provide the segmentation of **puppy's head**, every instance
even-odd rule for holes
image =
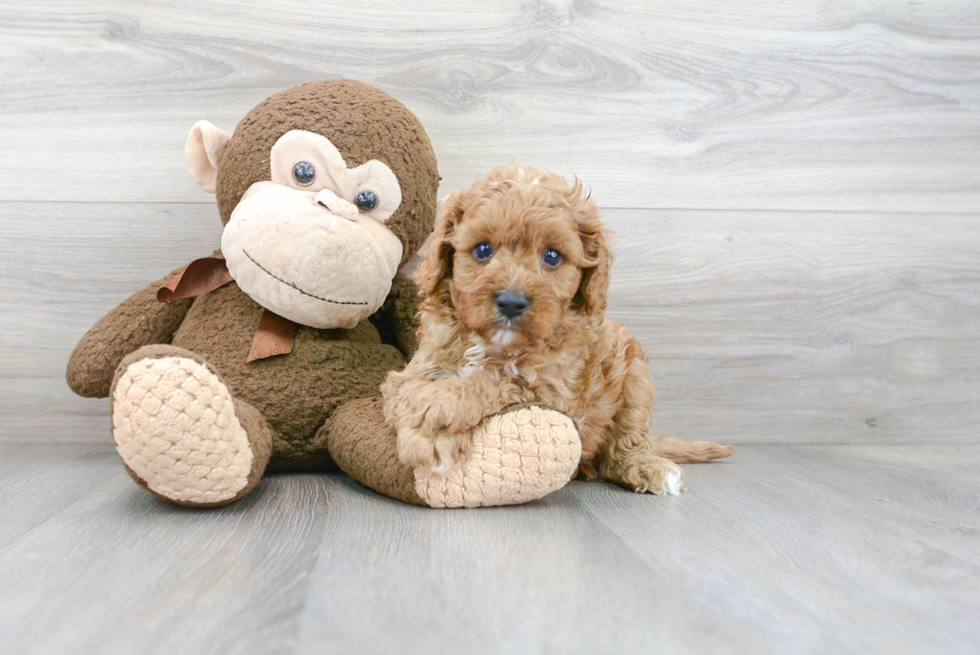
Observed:
[[[456,313],[461,322],[490,345],[513,347],[525,346],[553,332],[571,311],[596,317],[605,310],[611,254],[596,204],[583,194],[579,181],[570,186],[563,177],[528,167],[498,167],[468,189],[457,191],[444,199],[426,257],[416,272],[416,281],[429,311]]]

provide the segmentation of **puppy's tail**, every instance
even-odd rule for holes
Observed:
[[[659,455],[677,463],[698,463],[731,456],[736,452],[736,448],[710,441],[693,441],[663,436],[650,440]]]

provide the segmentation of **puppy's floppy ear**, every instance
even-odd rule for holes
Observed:
[[[573,306],[590,316],[599,316],[606,310],[610,267],[612,260],[612,254],[609,244],[609,232],[601,222],[598,208],[588,195],[583,195],[580,182],[576,180],[567,197],[578,224],[578,229],[585,255],[585,259],[582,265],[582,276],[579,288],[573,300]]]
[[[433,295],[441,280],[452,275],[452,263],[454,252],[451,242],[458,224],[462,217],[465,206],[465,190],[458,190],[440,200],[435,229],[429,238],[426,256],[416,270],[414,278],[421,297],[425,298]]]

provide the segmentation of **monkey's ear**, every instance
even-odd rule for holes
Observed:
[[[185,164],[194,182],[203,190],[209,193],[214,193],[216,189],[217,170],[231,135],[207,121],[201,120],[193,126],[186,140],[184,154]]]

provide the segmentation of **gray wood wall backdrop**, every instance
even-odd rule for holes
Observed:
[[[73,397],[63,382],[64,365],[74,343],[101,315],[148,281],[213,249],[221,233],[214,202],[191,183],[182,166],[182,143],[192,123],[203,117],[230,131],[249,108],[269,94],[302,82],[330,77],[355,77],[383,88],[409,105],[426,125],[440,161],[444,192],[466,184],[493,166],[518,160],[583,178],[619,236],[610,312],[631,327],[648,350],[659,393],[656,430],[680,436],[723,439],[733,443],[978,443],[980,372],[980,7],[976,0],[731,2],[720,0],[651,2],[502,0],[498,2],[261,2],[4,0],[0,16],[0,439],[107,441],[107,404]]]

